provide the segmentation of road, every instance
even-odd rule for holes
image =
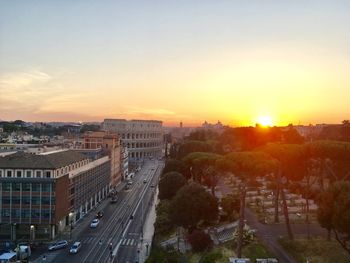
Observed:
[[[88,226],[84,229],[78,237],[69,244],[71,244],[75,241],[82,241],[82,247],[78,254],[74,255],[69,254],[69,249],[53,252],[57,254],[51,262],[59,263],[60,262],[81,262],[85,263],[114,262],[135,262],[137,259],[137,247],[140,242],[141,232],[148,205],[156,188],[150,186],[158,183],[158,178],[164,165],[162,161],[154,161],[147,161],[142,168],[134,177],[131,189],[118,192],[118,202],[115,204],[108,204],[104,210],[104,215],[101,219],[99,225],[96,229],[92,229]]]

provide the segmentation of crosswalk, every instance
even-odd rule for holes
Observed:
[[[137,241],[135,239],[129,238],[124,238],[121,244],[123,246],[135,246],[137,245]]]
[[[89,244],[98,243],[99,241],[98,237],[90,236],[86,237],[85,237],[80,240],[83,244]],[[136,246],[137,244],[137,239],[133,238],[123,238],[122,242],[121,243],[122,246]],[[109,244],[106,240],[102,240],[102,244],[103,244],[107,242]]]

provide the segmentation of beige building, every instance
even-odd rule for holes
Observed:
[[[121,147],[119,138],[117,134],[104,131],[98,131],[94,132],[86,132],[83,137],[83,149],[95,149],[102,148],[109,156],[111,160],[111,188],[115,187],[120,183],[121,179]]]
[[[143,160],[144,158],[155,157],[160,157],[162,154],[164,146],[163,139],[163,129],[161,121],[151,120],[136,120],[114,119],[105,119],[103,123],[103,129],[107,131],[117,133],[121,139],[123,145],[128,148],[129,158],[130,162],[135,161]]]

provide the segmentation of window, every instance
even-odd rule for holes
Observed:
[[[24,209],[23,208],[21,212],[22,214],[22,218],[30,218],[31,212],[30,214],[30,210]]]
[[[28,204],[26,205],[30,204],[30,197],[28,196],[22,196],[22,204]]]
[[[42,191],[45,192],[50,192],[51,188],[51,184],[47,183],[43,183],[42,186]]]
[[[2,209],[2,216],[5,217],[10,217],[10,209]]]
[[[20,196],[12,196],[12,204],[20,204],[20,200],[21,202],[20,197]]]
[[[22,191],[30,191],[30,183],[23,183],[22,187]]]
[[[32,171],[26,171],[26,176],[27,178],[32,177]]]
[[[42,205],[49,205],[50,203],[50,197],[43,196],[41,201]]]
[[[41,171],[36,171],[36,177],[39,178],[41,177],[42,173]]]
[[[12,177],[12,171],[8,170],[7,173],[7,177]]]
[[[3,191],[10,191],[11,189],[11,183],[6,182],[4,183],[3,184]]]
[[[0,172],[0,177],[2,177],[3,173],[1,169]]]
[[[21,191],[21,183],[13,183],[13,191]]]
[[[32,196],[32,205],[40,205],[40,197],[38,196]]]
[[[41,187],[40,184],[41,183],[33,183],[32,186],[32,191],[35,192],[39,192]]]
[[[15,218],[20,218],[21,214],[21,210],[19,209],[12,209],[12,217]]]
[[[50,178],[51,176],[51,171],[46,171],[45,174],[46,178]]]
[[[10,197],[8,196],[3,196],[2,199],[2,203],[5,204],[10,204]]]
[[[22,171],[16,171],[16,177],[22,177]]]

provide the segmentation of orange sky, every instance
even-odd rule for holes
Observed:
[[[350,37],[348,28],[350,5],[340,1],[309,3],[302,1],[261,2],[252,0],[227,2],[203,1],[200,5],[194,1],[167,4],[160,2],[149,4],[142,1],[136,7],[131,4],[116,5],[113,1],[103,4],[78,1],[70,6],[42,1],[40,5],[18,5],[6,3],[0,11],[0,24],[4,25],[0,31],[0,119],[7,120],[21,119],[29,121],[101,121],[105,118],[148,119],[162,119],[166,125],[177,125],[181,121],[187,126],[198,125],[205,121],[214,122],[218,120],[231,125],[254,125],[260,116],[269,116],[276,125],[320,123],[339,123],[344,119],[349,119],[350,107]]]

